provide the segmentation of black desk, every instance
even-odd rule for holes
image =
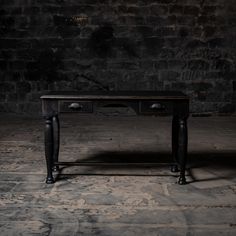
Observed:
[[[132,91],[86,92],[74,92],[59,91],[55,92],[51,92],[46,95],[41,96],[42,102],[42,110],[43,116],[46,122],[45,127],[45,152],[47,167],[47,174],[46,183],[50,184],[55,182],[53,176],[53,170],[57,170],[59,166],[67,163],[58,161],[60,133],[59,120],[59,113],[91,113],[99,107],[115,104],[121,104],[133,108],[138,115],[152,115],[169,114],[173,116],[172,125],[172,153],[176,164],[172,166],[172,171],[174,172],[180,169],[179,184],[186,184],[185,174],[185,170],[187,158],[187,143],[188,139],[187,134],[187,119],[189,115],[189,98],[184,94],[180,92],[170,91]]]

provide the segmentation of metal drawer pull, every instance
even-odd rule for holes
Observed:
[[[69,109],[76,110],[80,110],[84,107],[80,104],[78,103],[71,103],[68,107]]]
[[[165,108],[165,106],[159,103],[155,103],[151,105],[150,108],[154,110],[164,110]]]

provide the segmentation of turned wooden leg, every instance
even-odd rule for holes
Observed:
[[[179,161],[178,160],[178,118],[174,116],[173,115],[172,124],[172,153],[173,159],[175,163],[175,164],[171,166],[171,172],[177,172],[179,171],[178,166]]]
[[[180,174],[178,182],[181,185],[186,184],[185,171],[186,167],[187,155],[187,143],[188,139],[187,128],[187,120],[185,119],[179,119],[178,122],[178,130],[179,128],[178,137],[178,159],[180,167]]]
[[[52,119],[51,117],[47,117],[46,119],[45,126],[45,153],[47,168],[47,174],[46,183],[49,184],[54,183],[54,179],[52,174],[53,162],[53,132]]]
[[[60,129],[59,120],[58,116],[55,116],[52,118],[53,132],[53,171],[58,171],[58,165],[55,165],[54,163],[57,162],[58,162],[59,151],[60,141]]]

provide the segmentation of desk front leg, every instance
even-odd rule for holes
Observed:
[[[182,185],[186,184],[185,172],[186,168],[187,156],[188,135],[187,128],[187,119],[185,118],[179,118],[178,121],[178,146],[177,157],[180,167],[180,174],[178,182],[181,186]]]
[[[54,180],[52,172],[53,168],[53,132],[52,117],[46,117],[45,126],[45,153],[47,168],[47,173],[46,182],[47,184],[51,184],[54,183]]]
[[[54,116],[53,115],[52,122],[53,130],[53,171],[58,171],[59,168],[57,164],[56,166],[54,163],[57,162],[58,162],[59,151],[60,141],[60,127],[58,115]]]

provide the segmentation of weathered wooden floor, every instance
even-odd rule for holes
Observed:
[[[184,187],[176,184],[177,179],[176,175],[170,172],[168,166],[96,166],[63,167],[57,175],[58,181],[53,185],[45,185],[45,167],[43,137],[43,121],[39,118],[32,118],[21,116],[0,114],[0,232],[0,236],[33,235],[86,235],[117,236],[198,235],[236,235],[236,117],[189,118],[189,167],[187,179],[190,183]],[[170,140],[170,117],[106,116],[102,115],[70,116],[63,115],[61,122],[62,131],[60,160],[73,161],[82,159],[91,161],[122,162],[152,162],[169,161],[171,145]]]

